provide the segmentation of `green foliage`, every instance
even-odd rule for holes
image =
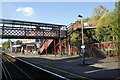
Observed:
[[[120,58],[120,1],[117,2],[115,2],[115,7],[114,11],[116,14],[118,18],[117,20],[118,20],[117,33],[118,34],[116,34],[118,38],[117,37],[118,46],[117,44],[118,48],[117,51],[118,49],[118,54]]]
[[[94,8],[93,12],[93,16],[103,16],[107,11],[108,13],[108,9],[104,8],[104,6],[100,5],[99,4],[98,8]]]
[[[120,42],[119,44],[120,39],[120,2],[116,2],[115,5],[115,7],[114,12],[111,12],[107,13],[101,17],[100,18],[98,22],[96,30],[95,29],[97,40],[102,41],[108,41],[117,42],[118,44],[116,45],[116,49],[114,50],[115,54],[114,52],[115,55],[118,54],[116,55],[120,54],[119,52],[120,48]]]
[[[83,23],[88,22],[93,23],[99,20],[100,17],[104,15],[104,14],[108,12],[108,10],[102,6],[100,5],[99,4],[98,8],[94,8],[93,12],[93,16],[90,20],[90,18],[87,18],[83,19]],[[95,30],[91,30],[89,31],[83,32],[85,33],[84,36],[85,44],[93,43],[97,41],[96,40],[92,38],[96,38]],[[78,48],[81,44],[81,32],[79,31],[78,33],[77,31],[71,35],[71,45],[74,46],[78,46]],[[81,22],[80,18],[79,21],[78,19],[75,23],[79,22],[80,24]],[[91,35],[93,36],[90,36]]]
[[[115,4],[115,8],[113,12],[109,12],[109,10],[105,8],[103,7],[105,6],[100,5],[96,8],[94,8],[93,13],[93,14],[92,18],[89,18],[83,19],[83,23],[84,22],[94,23],[97,22],[97,25],[95,30],[84,31],[85,34],[84,35],[85,44],[88,44],[98,42],[96,41],[103,42],[109,42],[107,41],[117,42],[118,44],[117,43],[116,47],[113,52],[114,52],[115,56],[116,55],[120,54],[120,2],[116,2]],[[71,44],[74,48],[76,45],[79,49],[80,48],[81,42],[81,32],[79,31],[74,32],[71,36]],[[74,23],[81,22],[81,20],[80,20],[78,20]]]
[[[82,22],[89,22],[90,20],[90,18],[86,18],[82,20],[84,21]],[[79,20],[75,21],[75,23],[79,22],[80,24],[81,22],[80,18]]]
[[[71,36],[71,44],[73,47],[78,46],[79,47],[81,43],[81,36],[79,31],[74,32]]]
[[[120,12],[120,0],[119,2],[115,2],[115,7],[114,11],[119,14]]]
[[[97,26],[96,31],[96,35],[99,39],[100,41],[100,38],[103,42],[104,40],[107,41],[119,41],[120,31],[120,29],[118,25],[119,21],[118,23],[118,16],[115,12],[111,12],[109,13],[108,13],[100,18],[98,23]]]
[[[11,40],[7,40],[9,41],[5,41],[2,45],[2,50],[7,50],[10,46],[10,44]]]
[[[9,45],[5,44],[7,45],[2,45],[2,50],[5,51],[8,47],[9,49]]]
[[[93,9],[93,15],[90,22],[95,23],[93,22],[97,22],[100,18],[102,16],[107,13],[108,13],[109,10],[105,8],[103,7],[105,6],[99,5],[98,7]]]
[[[114,11],[117,17],[117,19],[118,25],[117,23],[118,27],[117,25],[116,29],[119,29],[119,30],[117,30],[118,40],[119,42],[120,40],[120,5],[120,1],[115,3],[115,7]]]

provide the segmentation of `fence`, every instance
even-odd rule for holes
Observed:
[[[100,43],[95,43],[95,45],[93,46],[95,46],[102,51],[107,55],[110,56],[108,55],[113,55],[114,51],[117,47],[117,42],[102,42]]]

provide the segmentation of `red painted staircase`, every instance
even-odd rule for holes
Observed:
[[[43,44],[41,48],[40,49],[40,53],[42,53],[43,52],[45,48],[49,47],[49,46],[52,42],[54,40],[49,39],[51,40],[48,40],[44,43]]]
[[[77,29],[80,29],[82,27],[80,23],[76,23],[76,24],[75,23],[70,25],[71,25],[68,27],[67,33],[69,37],[73,32],[76,31]],[[43,45],[41,46],[41,48],[40,48],[40,54],[42,54],[44,52],[44,50],[49,47],[49,49],[53,49],[51,47],[53,47],[52,45],[49,44],[52,44],[52,42],[54,41],[53,39],[50,39],[44,42]],[[87,27],[92,26],[93,24],[89,24],[89,26],[87,26]],[[50,47],[50,46],[52,46]],[[85,27],[86,27],[86,26]],[[57,43],[58,43],[58,42]]]

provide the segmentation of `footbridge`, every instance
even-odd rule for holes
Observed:
[[[51,24],[47,23],[31,22],[27,21],[11,20],[4,19],[0,19],[0,36],[3,38],[17,39],[15,38],[20,39],[54,39],[59,38],[57,39],[61,38],[65,38],[67,34],[66,33],[66,26],[64,25]]]
[[[70,33],[71,35],[74,31],[78,30],[81,30],[81,24],[79,23],[72,24],[68,27],[65,25],[52,24],[46,23],[33,22],[27,21],[12,20],[4,19],[0,19],[0,34],[1,38],[6,39],[4,38],[17,39],[53,39],[66,38],[70,36]],[[84,30],[95,29],[96,24],[89,24],[86,26],[84,26]]]
[[[12,20],[4,19],[0,19],[0,37],[3,39],[45,39],[45,40],[41,45],[39,49],[40,50],[40,54],[45,53],[43,52],[48,53],[52,53],[56,54],[57,52],[58,47],[59,49],[59,53],[62,53],[62,39],[65,39],[66,37],[66,51],[69,55],[71,54],[70,39],[70,35],[74,32],[78,30],[81,31],[82,26],[79,22],[77,23],[72,24],[68,26],[64,25],[52,24],[46,23],[34,22],[26,21]],[[84,29],[85,33],[86,31],[90,31],[90,29],[95,29],[96,27],[96,23],[90,23],[92,24],[84,25]],[[91,37],[93,35],[89,34],[88,34],[89,36],[87,37]],[[57,46],[59,43],[59,47]]]

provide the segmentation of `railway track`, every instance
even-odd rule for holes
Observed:
[[[25,61],[19,58],[14,58],[8,55],[4,54],[3,53],[2,62],[2,80],[70,80],[67,78],[62,76],[47,70],[35,65]]]

